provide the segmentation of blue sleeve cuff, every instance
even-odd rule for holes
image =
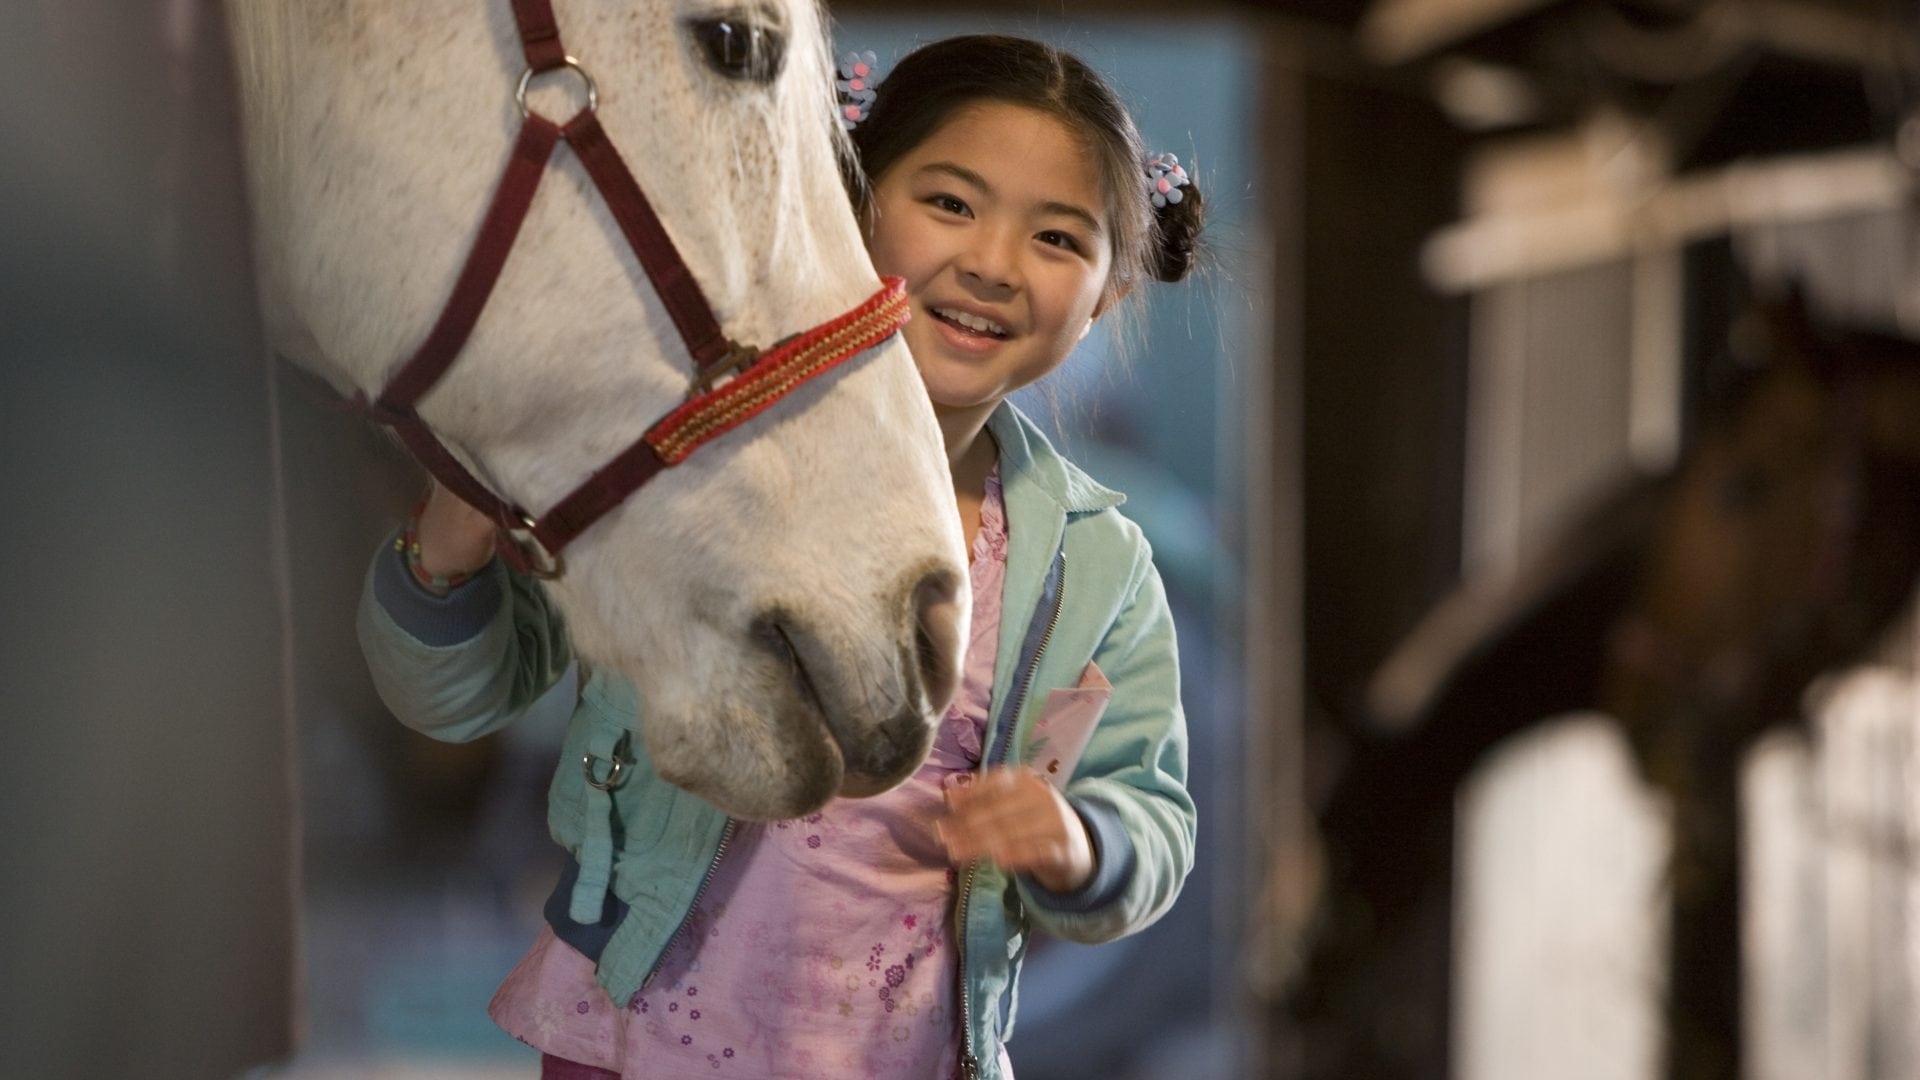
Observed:
[[[1029,879],[1028,885],[1036,902],[1049,910],[1070,914],[1082,914],[1098,910],[1117,900],[1134,874],[1136,859],[1135,848],[1114,807],[1101,800],[1068,794],[1067,799],[1086,827],[1092,844],[1095,867],[1094,875],[1080,889],[1067,893],[1056,893]]]
[[[626,916],[629,906],[615,896],[611,889],[606,890],[599,919],[593,923],[582,923],[571,918],[569,900],[579,876],[580,866],[578,860],[569,855],[560,879],[543,906],[543,915],[557,938],[566,943],[597,964],[606,947]]]
[[[427,646],[442,647],[457,645],[476,637],[491,621],[502,603],[501,570],[490,564],[441,597],[416,580],[395,542],[400,534],[396,531],[376,554],[372,576],[373,597],[400,628]]]

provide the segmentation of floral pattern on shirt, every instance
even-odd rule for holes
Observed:
[[[942,1077],[954,1074],[961,1041],[957,1018],[957,957],[948,932],[957,877],[932,830],[946,783],[978,768],[990,697],[1005,568],[1006,522],[997,470],[988,480],[970,571],[974,609],[961,690],[940,723],[928,760],[905,784],[872,799],[832,801],[819,812],[788,821],[739,824],[703,895],[648,983],[625,1010],[614,1008],[595,980],[592,962],[546,931],[502,986],[489,1012],[505,1030],[546,1053],[627,1075],[769,1078]]]

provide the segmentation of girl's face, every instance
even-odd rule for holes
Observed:
[[[904,277],[913,315],[904,332],[937,412],[986,409],[1059,366],[1106,306],[1112,258],[1103,194],[1094,158],[1078,136],[1048,113],[1012,104],[986,102],[962,108],[875,181],[866,228],[871,256],[879,273]]]

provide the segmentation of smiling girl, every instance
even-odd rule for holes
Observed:
[[[1014,987],[1029,932],[1099,943],[1142,929],[1169,910],[1192,864],[1195,833],[1173,623],[1146,540],[1117,509],[1122,499],[1064,459],[1006,397],[1060,367],[1077,343],[1145,277],[1174,281],[1188,272],[1201,219],[1201,199],[1171,159],[1147,159],[1128,113],[1100,78],[1073,56],[1025,39],[979,35],[936,42],[908,56],[885,82],[852,140],[862,174],[850,184],[876,269],[905,279],[914,315],[905,332],[943,432],[970,555],[974,619],[962,686],[920,771],[897,788],[868,799],[839,799],[800,821],[740,823],[657,779],[637,738],[625,782],[607,794],[623,822],[598,918],[581,918],[575,888],[586,853],[577,851],[546,909],[548,927],[496,995],[490,1012],[506,1030],[543,1052],[543,1077],[1009,1078]],[[444,702],[482,698],[510,717],[556,680],[569,659],[564,633],[534,585],[489,562],[492,523],[436,490],[416,527],[417,546],[377,558],[362,606],[362,638],[384,695],[402,720],[430,733],[460,726]],[[621,898],[620,881],[696,881],[686,903],[658,911]],[[645,721],[633,694],[592,673],[581,709],[619,709],[632,727]],[[552,791],[556,815],[586,798],[577,762],[563,762]],[[403,591],[432,589],[437,623],[409,626],[422,600]],[[471,692],[448,693],[448,680],[472,682]]]

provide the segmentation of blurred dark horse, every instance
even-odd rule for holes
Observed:
[[[1920,571],[1920,346],[1902,339],[1820,329],[1796,300],[1756,306],[1732,335],[1750,371],[1712,414],[1670,475],[1629,481],[1574,520],[1516,576],[1468,585],[1439,606],[1394,653],[1369,685],[1365,724],[1319,814],[1326,877],[1317,935],[1293,1004],[1305,1031],[1308,1075],[1350,1078],[1444,1076],[1443,1040],[1446,960],[1456,788],[1501,739],[1562,713],[1600,709],[1621,723],[1643,776],[1672,802],[1674,835],[1664,1074],[1671,1080],[1736,1080],[1740,1075],[1740,761],[1757,737],[1776,725],[1800,725],[1802,693],[1819,674],[1865,658],[1912,597]]]

